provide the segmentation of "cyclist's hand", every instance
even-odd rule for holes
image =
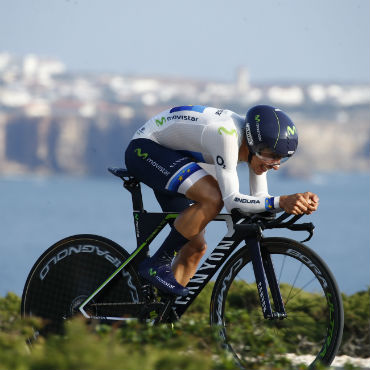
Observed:
[[[306,214],[310,214],[317,210],[319,203],[319,199],[317,195],[313,193],[309,192],[303,193],[298,193],[290,195],[284,195],[280,196],[280,206],[285,212],[290,213],[295,215]]]
[[[310,192],[306,192],[303,194],[308,204],[308,208],[307,212],[304,213],[309,214],[310,214],[318,209],[319,203],[319,197],[315,194]]]

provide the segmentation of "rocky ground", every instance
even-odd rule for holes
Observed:
[[[337,356],[334,360],[332,364],[331,369],[336,370],[353,368],[357,369],[362,370],[370,369],[370,358],[356,358],[344,355],[340,355],[342,356]],[[287,357],[294,363],[303,363],[308,364],[312,363],[314,357],[309,355],[297,356],[288,354]]]
[[[359,369],[370,369],[370,358],[355,358],[344,355],[340,356],[337,356],[333,362],[332,365],[334,369],[343,369],[344,365],[346,364],[350,364],[355,367]]]

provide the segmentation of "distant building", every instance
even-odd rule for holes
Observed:
[[[250,77],[249,72],[247,68],[243,66],[242,66],[237,69],[236,78],[236,86],[238,94],[243,95],[247,93],[250,88]]]

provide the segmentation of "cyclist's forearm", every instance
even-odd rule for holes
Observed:
[[[250,196],[236,192],[235,192],[223,199],[226,210],[230,213],[232,209],[238,209],[244,213],[258,213],[268,211],[281,211],[279,204],[279,197],[258,197]]]
[[[274,197],[267,194],[267,182],[266,177],[263,176],[255,181],[252,181],[252,189],[260,194],[245,195],[239,192],[239,180],[235,167],[230,170],[222,169],[218,166],[216,169],[217,178],[224,203],[226,209],[229,213],[233,209],[237,208],[244,213],[258,213],[266,211],[281,211],[279,204],[279,197]]]

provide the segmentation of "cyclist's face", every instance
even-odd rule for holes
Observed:
[[[278,170],[280,166],[281,162],[281,158],[275,155],[267,150],[263,150],[252,157],[251,165],[255,173],[259,175],[271,169]]]

